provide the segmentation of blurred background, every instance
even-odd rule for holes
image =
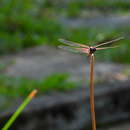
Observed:
[[[61,128],[65,130],[86,130],[91,128],[91,124],[89,102],[89,58],[84,55],[76,54],[59,49],[57,46],[61,44],[58,40],[60,37],[68,40],[90,45],[95,45],[95,44],[111,40],[122,36],[125,38],[114,44],[120,46],[117,48],[96,52],[95,65],[95,105],[98,129],[115,130],[128,130],[130,118],[130,66],[130,42],[130,0],[111,0],[107,1],[103,0],[27,0],[1,0],[0,3],[0,103],[0,117],[1,127],[6,122],[9,117],[16,109],[32,89],[39,89],[39,94],[25,110],[21,116],[14,124],[11,129],[16,130],[20,130],[24,128],[24,130],[61,130]]]

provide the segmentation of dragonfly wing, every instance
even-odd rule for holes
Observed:
[[[120,46],[114,46],[112,47],[108,47],[100,48],[96,48],[96,50],[104,50],[105,49],[116,48]]]
[[[94,47],[96,47],[96,48],[101,46],[106,45],[110,43],[112,43],[120,40],[124,38],[125,37],[119,37],[119,38],[111,40],[112,41],[105,42],[98,45]]]
[[[59,41],[67,45],[75,47],[83,47],[88,48],[89,46],[78,43],[70,41],[63,39],[59,39]]]
[[[88,54],[89,53],[89,49],[87,48],[77,48],[66,46],[61,45],[57,47],[59,47],[59,48],[69,51],[77,53],[87,53]]]

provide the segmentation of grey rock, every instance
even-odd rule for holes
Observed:
[[[63,16],[59,18],[59,20],[62,24],[63,25],[69,27],[77,28],[81,27],[85,27],[98,28],[96,27],[106,28],[106,24],[108,29],[109,26],[109,28],[113,28],[128,27],[130,22],[130,14],[127,15],[120,15],[116,16],[112,15],[107,15],[109,16],[105,15],[106,16],[99,15],[95,17],[96,16],[89,18],[75,18],[71,19],[71,18],[69,19],[65,17],[63,17]]]
[[[6,64],[7,60],[11,62],[12,60],[12,64],[7,65],[6,69],[2,71],[2,73],[9,76],[20,77],[25,77],[37,79],[45,78],[45,77],[54,73],[70,73],[70,80],[78,81],[82,83],[80,84],[85,86],[86,82],[86,79],[89,80],[89,59],[87,56],[83,55],[75,54],[61,50],[57,48],[54,48],[46,46],[35,47],[37,48],[28,49],[16,55],[13,55],[9,58],[1,57],[1,62]],[[104,63],[96,62],[95,65],[95,81],[103,80],[107,80],[111,81],[116,80],[121,80],[126,81],[129,79],[129,75],[125,75],[124,71],[125,72],[129,70],[129,66],[125,65],[110,63]],[[5,61],[6,58],[6,63]]]
[[[54,93],[36,98],[31,102],[21,115],[16,121],[14,125],[12,127],[13,130],[23,130],[21,129],[28,130],[62,130],[60,129],[67,130],[83,130],[90,129],[91,125],[90,115],[89,100],[89,89],[87,88],[82,88],[84,89],[80,89],[73,91],[72,91],[65,93]],[[129,82],[126,83],[110,84],[106,86],[104,85],[95,87],[95,106],[97,125],[98,129],[106,128],[109,130],[110,124],[117,124],[122,121],[129,121],[130,119],[130,104],[129,106],[130,98],[130,94],[129,96],[130,91]],[[18,105],[13,107],[12,110],[10,108],[8,111],[1,113],[0,121],[2,125],[4,123],[11,114],[15,111],[19,104],[18,102]]]

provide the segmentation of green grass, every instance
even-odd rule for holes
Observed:
[[[6,0],[2,0],[0,11],[1,11],[0,16],[0,43],[1,45],[0,50],[0,54],[14,53],[26,48],[38,45],[49,44],[47,45],[52,45],[56,46],[60,44],[58,41],[59,38],[63,38],[79,42],[86,43],[93,41],[102,41],[116,37],[124,35],[129,35],[130,33],[130,28],[121,28],[117,29],[113,28],[102,28],[94,29],[93,27],[83,28],[72,28],[65,25],[65,26],[61,25],[57,19],[56,15],[61,15],[63,12],[63,15],[67,15],[72,17],[79,16],[82,10],[87,9],[92,10],[90,9],[97,8],[104,8],[109,11],[111,10],[111,9],[115,11],[119,9],[119,11],[122,10],[127,10],[129,6],[130,5],[126,2],[120,2],[122,1],[116,2],[111,1],[95,0],[89,1],[87,2],[83,0],[69,2],[67,5],[63,5],[59,2],[55,2],[53,3],[47,0],[46,0],[44,4],[36,4],[35,2],[29,1],[26,3],[13,0],[13,4],[12,2],[6,2]],[[107,56],[104,58],[99,55],[99,59],[114,61],[125,63],[130,63],[129,57],[129,52],[130,52],[128,40],[127,39],[120,42],[124,45],[119,49],[121,58],[119,58],[118,53],[118,49],[114,49],[109,52],[105,51],[104,51],[103,55]]]
[[[36,21],[37,24],[33,24],[30,20],[29,26],[26,27],[25,24],[21,25],[20,24],[19,30],[21,30],[17,35],[16,33],[8,34],[7,32],[3,33],[2,34],[1,38],[3,42],[1,42],[1,46],[0,51],[2,53],[6,53],[18,51],[24,48],[25,48],[36,45],[46,44],[50,45],[54,45],[56,46],[60,44],[58,41],[59,38],[64,38],[70,40],[79,42],[83,43],[96,42],[113,39],[112,38],[124,35],[129,35],[130,33],[129,28],[122,28],[118,29],[108,28],[110,29],[105,28],[95,29],[91,27],[85,28],[72,28],[64,27],[59,24],[55,22],[54,23],[51,21],[47,20],[43,23],[46,24],[42,26]],[[108,54],[106,50],[105,52],[104,50],[103,57],[106,56],[105,58],[100,58],[102,59],[116,62],[129,63],[130,63],[129,54],[130,51],[128,38],[126,38],[119,43],[122,43],[122,47],[119,48],[119,52],[118,53],[118,49],[112,49]],[[22,29],[23,30],[26,32],[24,36],[24,34],[24,32],[22,33]],[[22,38],[20,37],[21,33],[23,35],[23,36]],[[120,51],[120,59],[118,55]]]
[[[40,94],[47,93],[53,91],[67,91],[75,88],[76,84],[76,83],[69,81],[68,82],[69,75],[67,74],[54,74],[49,76],[44,79],[38,80],[33,80],[25,78],[16,78],[4,76],[0,76],[0,95],[6,96],[10,97],[10,96],[15,98],[16,97],[24,97],[28,95],[28,93],[35,89],[38,89],[39,93]]]
[[[1,45],[0,50],[0,54],[20,51],[21,50],[25,48],[43,44],[53,43],[53,42],[61,32],[61,28],[59,25],[59,24],[56,19],[55,19],[48,14],[48,9],[47,11],[45,7],[42,7],[45,9],[41,11],[43,12],[39,12],[41,8],[40,5],[37,4],[33,1],[34,2],[26,0],[25,4],[23,0],[22,2],[14,0],[10,2],[6,2],[6,0],[2,0],[1,2],[0,15],[0,41]]]
[[[114,1],[112,0],[107,1],[103,0],[87,0],[89,1],[81,0],[71,1],[63,3],[59,1],[59,2],[55,3],[57,2],[52,2],[48,0],[46,0],[45,5],[44,3],[44,7],[50,8],[48,9],[52,11],[52,12],[50,13],[55,14],[65,15],[69,17],[77,17],[81,16],[84,11],[91,12],[92,10],[96,10],[101,12],[99,13],[111,13],[116,14],[126,12],[124,13],[129,12],[130,8],[130,2],[125,2],[121,0]]]
[[[64,27],[56,22],[58,21],[47,19],[42,19],[40,20],[42,21],[23,18],[21,16],[21,19],[16,19],[15,22],[13,18],[13,20],[8,28],[12,26],[11,24],[16,24],[17,29],[12,31],[8,29],[8,33],[6,27],[6,22],[5,24],[5,28],[3,25],[3,31],[1,28],[0,32],[0,36],[1,44],[0,53],[6,53],[15,52],[23,49],[28,47],[45,44],[51,45],[55,45],[56,46],[60,44],[58,41],[59,38],[63,38],[83,43],[86,43],[96,41],[103,41],[107,39],[110,40],[111,38],[120,36],[125,35],[129,35],[130,33],[129,28],[121,28],[117,29],[111,28],[102,28],[96,29],[91,27],[83,28],[78,28]],[[114,49],[110,51],[112,53],[106,53],[106,50],[104,53],[106,56],[105,60],[115,61],[125,63],[130,63],[130,61],[128,57],[130,51],[129,46],[128,40],[126,39],[121,41],[124,45],[119,50],[121,55],[120,57],[122,58],[118,58],[118,51],[112,51],[117,49]]]
[[[21,50],[21,49],[29,47],[43,44],[52,43],[53,45],[54,40],[56,41],[58,35],[62,32],[62,28],[61,27],[55,20],[47,19],[43,19],[37,20],[29,18],[29,19],[25,17],[18,19],[10,19],[10,23],[7,23],[5,19],[3,22],[5,24],[1,24],[0,27],[1,27],[0,34],[0,38],[1,44],[0,53],[6,53],[15,52]],[[15,27],[15,28],[13,27],[14,25]],[[1,21],[0,23],[2,23]],[[58,31],[55,31],[56,30]]]
[[[116,14],[122,13],[120,14],[128,13],[130,9],[130,1],[129,3],[125,2],[120,2],[122,1],[116,2],[109,1],[99,0],[93,0],[88,2],[84,1],[74,2],[70,2],[64,11],[65,11],[68,17],[80,17],[84,15],[81,15],[85,12],[89,14],[87,15],[90,16],[92,15],[89,15],[91,12],[92,11],[94,10],[96,12],[100,12],[100,14],[106,14],[104,13],[111,14],[109,13]]]
[[[8,130],[15,121],[25,108],[31,101],[35,96],[37,94],[37,90],[33,90],[23,102],[12,115],[10,118],[3,127],[2,130]]]
[[[111,0],[107,1],[101,0],[91,0],[87,3],[86,1],[86,6],[89,7],[101,8],[105,8],[120,9],[129,9],[130,5],[130,2],[125,1],[127,2],[125,2],[121,0],[116,0],[118,1],[114,0],[116,1]]]

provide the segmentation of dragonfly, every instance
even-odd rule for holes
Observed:
[[[86,53],[89,57],[90,55],[90,76],[89,74],[90,80],[90,108],[91,112],[92,126],[92,130],[96,130],[96,121],[95,114],[94,99],[94,53],[98,50],[102,50],[111,48],[115,48],[119,46],[112,46],[102,47],[111,43],[112,43],[116,42],[122,39],[123,39],[123,37],[119,37],[119,38],[114,39],[110,41],[104,42],[99,44],[98,42],[98,44],[94,46],[90,46],[83,44],[78,43],[71,41],[69,41],[64,39],[60,39],[58,40],[66,45],[67,46],[61,45],[58,47],[63,49],[75,52]]]
[[[125,37],[121,37],[105,42],[99,44],[98,42],[97,45],[93,46],[89,46],[84,44],[77,43],[72,41],[70,41],[63,39],[59,39],[59,41],[68,46],[60,45],[59,48],[63,48],[62,49],[74,52],[85,53],[89,56],[93,54],[98,50],[102,50],[106,49],[115,48],[119,46],[104,47],[101,46],[107,45],[111,43],[116,42],[124,38]]]

